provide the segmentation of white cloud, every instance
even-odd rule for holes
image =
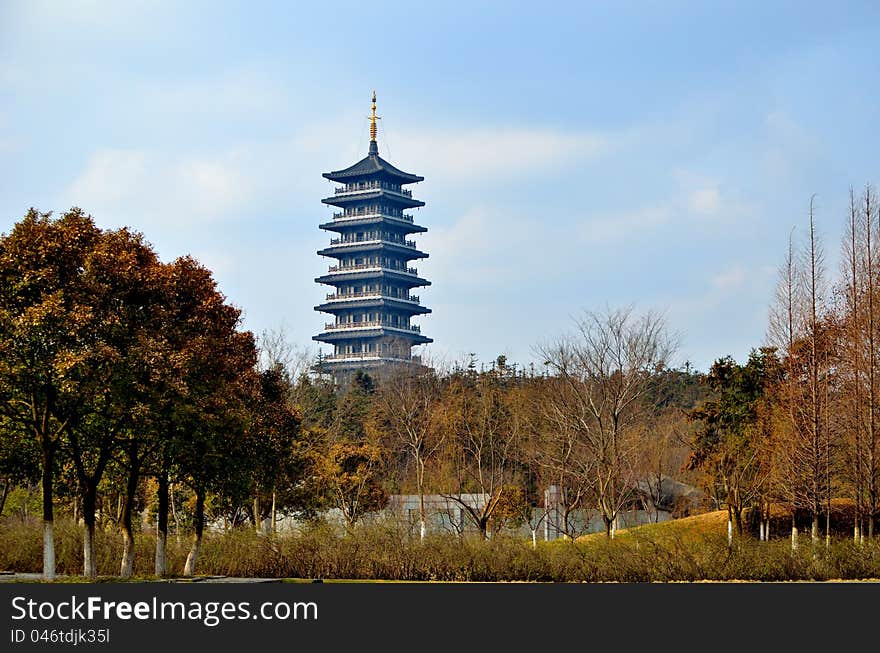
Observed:
[[[18,4],[16,13],[14,17],[21,27],[31,30],[39,30],[51,33],[63,30],[81,33],[85,29],[95,29],[104,34],[110,32],[122,37],[145,29],[145,20],[168,8],[163,0],[130,0],[126,2],[117,2],[106,0],[67,0],[63,3],[52,0],[28,0]]]
[[[722,291],[733,291],[743,286],[747,277],[746,271],[742,265],[737,264],[732,267],[717,274],[712,277],[711,282],[713,288]]]
[[[242,208],[253,195],[253,184],[244,172],[243,155],[235,151],[212,157],[204,156],[175,159],[155,152],[135,149],[102,149],[91,156],[85,168],[64,193],[67,205],[77,205],[105,220],[139,220],[134,226],[142,231],[154,226],[185,226],[186,222],[205,223],[221,219]]]
[[[272,78],[262,70],[229,70],[213,78],[174,82],[146,82],[139,85],[137,91],[144,105],[151,112],[179,115],[185,113],[203,116],[207,114],[236,115],[250,115],[260,113],[281,111],[289,105],[288,97]]]
[[[554,168],[576,161],[581,163],[595,159],[611,150],[615,145],[615,139],[608,135],[599,133],[570,133],[552,130],[479,128],[463,131],[421,131],[406,132],[396,135],[401,144],[399,150],[400,160],[435,180],[460,183],[470,181],[484,184],[485,180],[527,173],[532,174],[543,169]]]
[[[507,212],[485,207],[475,207],[464,214],[449,226],[436,226],[421,238],[420,245],[429,252],[442,252],[442,256],[419,265],[430,270],[429,277],[442,279],[446,283],[472,284],[474,278],[478,278],[491,283],[505,283],[530,275],[534,275],[536,269],[546,269],[546,254],[553,245],[554,235],[537,222],[527,220]],[[528,265],[526,261],[540,265]]]
[[[70,192],[74,204],[85,207],[94,205],[105,206],[117,204],[143,189],[148,182],[147,153],[138,150],[104,149],[94,153],[83,172],[71,185]]]
[[[608,243],[629,238],[635,234],[670,222],[673,216],[673,212],[669,206],[663,205],[645,207],[610,215],[603,216],[581,223],[578,229],[578,235],[585,241],[593,244]]]
[[[690,193],[688,200],[688,204],[692,212],[701,215],[713,215],[720,209],[720,195],[717,188],[704,188]]]

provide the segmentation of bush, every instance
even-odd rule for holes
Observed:
[[[201,574],[256,577],[431,581],[646,582],[716,580],[720,581],[741,580],[770,581],[880,578],[880,542],[860,546],[847,539],[835,540],[831,547],[803,545],[793,553],[786,539],[762,543],[747,537],[728,548],[726,537],[682,531],[658,532],[633,530],[628,536],[611,541],[599,536],[579,541],[542,542],[533,550],[531,542],[502,534],[485,541],[476,536],[430,535],[422,542],[404,525],[391,521],[379,521],[360,525],[348,532],[328,524],[312,524],[297,531],[266,537],[242,529],[206,534],[197,567]],[[22,572],[40,572],[42,562],[40,521],[32,519],[8,518],[0,523],[0,568]],[[82,567],[81,530],[69,520],[56,521],[56,555],[59,574],[79,575]],[[115,530],[97,530],[98,573],[111,577],[118,573],[122,539]],[[143,577],[153,575],[154,536],[144,533],[136,536],[135,575]],[[168,536],[168,564],[173,574],[181,572],[188,548],[188,538]]]

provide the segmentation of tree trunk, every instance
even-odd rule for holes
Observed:
[[[818,512],[814,511],[812,516],[811,531],[811,541],[813,545],[818,544],[819,538],[819,517]]]
[[[83,491],[83,520],[84,524],[83,541],[83,575],[87,578],[94,579],[97,575],[97,561],[95,555],[95,536],[96,514],[97,489],[94,483],[86,481]]]
[[[175,533],[176,541],[179,546],[180,542],[180,528],[179,519],[176,511],[174,495],[174,491],[173,484],[169,485],[170,500],[170,504],[172,516],[174,520],[175,526]]]
[[[42,443],[42,502],[43,524],[43,579],[47,581],[54,581],[56,576],[55,561],[54,530],[53,495],[53,481],[54,447],[49,443]]]
[[[253,519],[255,531],[257,535],[263,535],[262,522],[261,504],[260,501],[259,494],[255,494],[253,501]]]
[[[534,528],[530,528],[531,534],[532,544],[532,548],[536,550],[537,544],[537,532],[538,528],[537,526]]]
[[[135,551],[132,520],[135,496],[139,477],[139,466],[137,460],[137,454],[136,449],[129,458],[129,469],[121,523],[123,549],[119,575],[123,578],[130,578],[133,572]]]
[[[420,482],[419,487],[419,494],[418,498],[419,502],[420,536],[420,542],[425,540],[427,528],[426,523],[426,515],[423,490]]]
[[[728,546],[731,547],[733,542],[733,518],[732,511],[729,507],[728,511],[727,530],[727,534]]]
[[[157,496],[158,501],[157,512],[157,530],[155,560],[155,575],[162,577],[167,575],[167,559],[166,555],[167,547],[168,520],[169,502],[169,484],[167,474],[160,473],[157,479],[158,483]]]
[[[795,519],[794,511],[792,515],[791,528],[791,547],[792,551],[796,551],[798,548],[798,532]]]
[[[196,488],[196,500],[194,520],[195,531],[190,550],[187,556],[184,569],[184,576],[190,576],[194,575],[198,555],[202,541],[204,526],[204,506],[205,502],[204,491]]]
[[[5,477],[3,483],[3,491],[1,496],[0,494],[0,517],[2,517],[3,512],[11,483],[11,479],[9,477]]]
[[[272,500],[270,518],[270,534],[274,536],[276,533],[276,514],[276,493],[273,488],[272,496]]]

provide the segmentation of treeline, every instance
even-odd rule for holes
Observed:
[[[705,486],[727,505],[731,526],[742,532],[742,515],[749,508],[759,515],[759,537],[767,540],[773,511],[781,506],[791,519],[791,548],[798,548],[799,515],[806,516],[812,544],[819,542],[823,530],[826,544],[830,544],[835,501],[847,507],[852,535],[857,543],[875,536],[880,510],[880,404],[878,395],[880,327],[880,259],[876,248],[880,229],[875,193],[867,186],[859,198],[851,190],[839,273],[832,277],[827,269],[811,200],[801,239],[792,232],[780,271],[776,297],[770,316],[767,345],[754,352],[743,366],[727,358],[717,360],[706,379],[713,394],[693,414],[695,429],[689,468],[703,472]]]
[[[299,418],[286,399],[280,370],[256,371],[257,351],[252,333],[240,330],[240,310],[225,302],[209,271],[188,256],[163,264],[142,236],[127,229],[101,230],[78,208],[56,219],[33,210],[0,240],[0,404],[5,494],[12,483],[39,480],[42,496],[44,576],[55,577],[54,518],[57,499],[70,503],[72,515],[83,523],[83,575],[95,577],[95,528],[112,511],[124,542],[120,575],[131,575],[134,553],[134,518],[147,478],[155,495],[157,536],[155,573],[165,575],[171,484],[185,485],[191,493],[193,538],[184,572],[194,572],[206,519],[206,503],[213,500],[218,511],[262,494],[287,479],[297,478]],[[115,512],[107,501],[116,498]]]
[[[163,264],[142,236],[127,229],[101,230],[78,208],[56,218],[33,210],[0,240],[0,376],[4,493],[15,484],[38,483],[42,494],[44,573],[54,577],[54,519],[57,506],[82,523],[83,575],[96,576],[95,528],[115,526],[123,543],[119,574],[132,574],[136,532],[144,523],[156,531],[155,573],[168,574],[166,547],[170,520],[178,533],[182,521],[192,540],[182,573],[194,574],[206,524],[245,525],[271,533],[278,514],[309,518],[336,507],[349,527],[387,504],[389,494],[407,492],[420,496],[421,536],[428,530],[424,494],[441,493],[461,506],[474,528],[486,537],[508,525],[526,523],[538,531],[534,508],[544,506],[544,489],[558,487],[566,535],[579,534],[569,515],[578,509],[598,507],[610,535],[621,511],[653,494],[640,483],[678,470],[686,454],[678,437],[685,427],[676,392],[693,403],[700,376],[666,367],[671,348],[661,316],[620,310],[585,317],[577,337],[546,346],[546,372],[523,374],[500,357],[487,371],[473,363],[444,370],[408,367],[392,370],[380,380],[359,373],[341,389],[321,375],[292,373],[281,338],[265,338],[261,352],[252,334],[240,329],[240,310],[225,301],[208,270],[189,257]],[[461,499],[470,492],[487,497],[481,504]]]
[[[779,535],[780,516],[790,520],[792,548],[806,526],[814,543],[832,538],[832,514],[844,504],[856,544],[874,536],[880,509],[878,394],[878,216],[871,190],[859,197],[852,195],[841,274],[833,281],[825,268],[811,210],[805,240],[788,244],[765,346],[755,349],[744,364],[720,357],[706,374],[670,364],[677,346],[660,314],[621,308],[583,314],[570,333],[536,347],[542,370],[517,368],[501,356],[486,368],[473,359],[459,364],[388,368],[375,378],[361,371],[339,386],[313,369],[310,361],[295,361],[282,333],[254,335],[241,329],[240,312],[219,293],[210,272],[189,257],[163,264],[142,236],[127,229],[101,230],[77,208],[57,218],[33,210],[0,240],[0,511],[10,488],[35,484],[42,494],[43,575],[54,577],[54,516],[57,508],[81,523],[84,576],[96,576],[95,528],[115,529],[121,542],[120,575],[132,574],[136,533],[143,528],[155,534],[154,573],[195,573],[205,526],[245,527],[270,536],[281,515],[315,521],[334,508],[351,534],[364,516],[384,508],[393,494],[417,496],[415,521],[420,540],[427,538],[431,516],[424,497],[439,494],[462,511],[469,527],[487,539],[509,527],[529,527],[533,544],[551,509],[555,527],[569,540],[583,533],[585,511],[601,517],[608,539],[613,538],[623,512],[639,508],[658,520],[661,509],[685,514],[694,504],[670,505],[670,478],[696,485],[705,493],[705,507],[728,510],[728,542],[756,522],[760,541]],[[167,536],[182,530],[191,537],[183,569],[168,569]]]

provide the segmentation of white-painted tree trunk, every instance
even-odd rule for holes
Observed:
[[[185,562],[184,571],[184,576],[191,576],[195,574],[196,563],[201,543],[201,537],[195,536]]]
[[[133,575],[134,549],[134,541],[130,534],[127,530],[123,530],[123,550],[120,568],[120,576],[123,578],[129,578]]]
[[[427,531],[426,523],[424,519],[425,518],[420,518],[420,541],[423,541],[425,539]]]
[[[759,541],[763,542],[764,540],[764,522],[760,520],[759,525]]]
[[[172,482],[169,486],[170,501],[171,511],[175,526],[175,535],[176,541],[179,546],[180,543],[180,527],[178,515],[176,511],[176,508],[174,496],[174,485]]]
[[[157,535],[155,557],[155,574],[161,577],[167,575],[167,560],[166,556],[167,544],[167,531],[159,531]]]
[[[264,535],[264,525],[261,514],[261,506],[259,496],[255,496],[253,502],[253,515],[255,531],[256,535]]]
[[[272,498],[271,510],[270,527],[270,534],[275,536],[277,523],[276,500],[276,493],[273,489]]]
[[[97,574],[97,563],[95,555],[95,529],[93,524],[86,523],[83,532],[83,574],[88,578],[96,578]]]
[[[829,508],[828,513],[826,516],[826,525],[825,544],[826,548],[830,548],[831,542],[831,534],[830,511],[830,505]]]
[[[727,522],[727,533],[728,545],[732,547],[733,539],[733,523],[732,518],[729,514]]]
[[[43,579],[46,581],[54,581],[56,577],[56,572],[54,538],[54,521],[43,521]]]
[[[529,530],[531,530],[532,545],[533,549],[536,549],[537,543],[537,532],[538,528],[537,527]]]
[[[791,533],[791,547],[792,551],[796,551],[798,548],[798,531],[796,526],[792,524]]]

